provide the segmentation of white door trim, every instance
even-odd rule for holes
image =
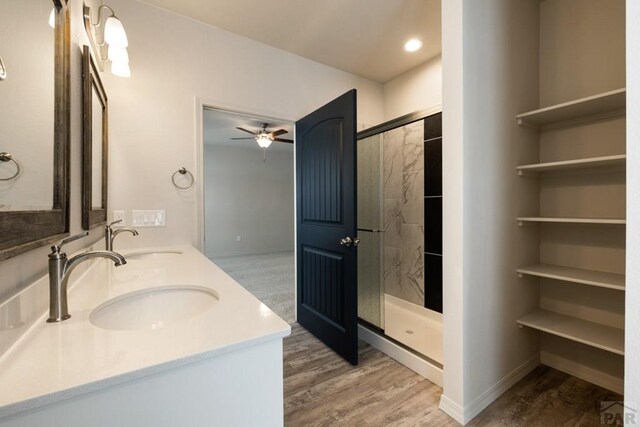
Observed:
[[[297,119],[281,112],[270,110],[264,110],[251,106],[230,103],[225,101],[195,96],[196,154],[196,169],[194,174],[196,181],[196,230],[197,234],[195,246],[204,254],[204,233],[205,229],[204,218],[204,134],[203,129],[204,121],[203,114],[205,109],[217,110],[270,120],[285,122],[294,125],[293,138],[295,142],[295,123]],[[297,218],[297,205],[295,200],[296,188],[296,144],[294,143],[293,159],[294,179],[294,269],[294,297],[297,301],[297,226],[295,218]],[[296,318],[297,318],[297,305],[293,304]]]

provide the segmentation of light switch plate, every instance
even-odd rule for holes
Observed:
[[[132,225],[135,227],[162,227],[166,225],[166,219],[165,210],[132,210]]]

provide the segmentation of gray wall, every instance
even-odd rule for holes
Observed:
[[[266,162],[262,162],[262,151],[258,148],[246,148],[224,147],[205,144],[204,150],[205,238],[205,252],[207,256],[251,254],[281,251],[294,251],[294,191],[293,146],[268,148]],[[242,235],[242,241],[235,241],[238,235]]]

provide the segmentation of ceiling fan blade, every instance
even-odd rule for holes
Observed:
[[[280,135],[288,133],[288,131],[284,129],[280,129],[270,133],[271,136],[275,138],[276,137]]]
[[[232,140],[253,140],[256,138],[252,138],[248,137],[250,138],[229,138]]]
[[[255,135],[255,132],[251,131],[248,130],[241,127],[236,127],[236,129],[249,133],[253,135]]]
[[[274,138],[274,141],[289,143],[294,143],[294,141],[290,139],[276,138]]]

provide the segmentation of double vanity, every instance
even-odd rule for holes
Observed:
[[[188,425],[282,425],[283,415],[282,338],[290,334],[290,326],[192,246],[122,251],[127,263],[116,268],[111,260],[101,258],[87,262],[91,266],[71,278],[68,300],[69,319],[56,323],[47,323],[48,313],[44,313],[0,358],[0,426],[88,426],[142,425],[165,426]],[[31,286],[48,287],[47,277]]]
[[[191,246],[113,252],[113,237],[125,231],[136,234],[136,230],[106,226],[105,244],[76,244],[79,253],[66,255],[66,244],[106,225],[108,214],[108,97],[100,77],[100,53],[76,42],[93,34],[76,34],[68,0],[13,0],[0,3],[0,40],[10,41],[0,45],[0,246],[2,280],[0,284],[0,426],[62,426],[66,427],[250,425],[279,426],[283,424],[283,378],[282,339],[290,333],[290,326]],[[82,92],[82,125],[72,129],[70,113],[81,109],[71,99],[72,85]],[[94,15],[85,1],[85,24],[100,18],[103,7],[92,1]],[[81,170],[72,171],[72,154],[81,152]],[[80,49],[81,61],[71,61],[71,51]],[[48,262],[49,274],[32,283],[33,278],[41,276]],[[82,135],[82,141],[70,138],[73,132]],[[40,248],[53,245],[49,256]],[[86,241],[97,242],[97,233]],[[82,180],[70,180],[73,173]]]

